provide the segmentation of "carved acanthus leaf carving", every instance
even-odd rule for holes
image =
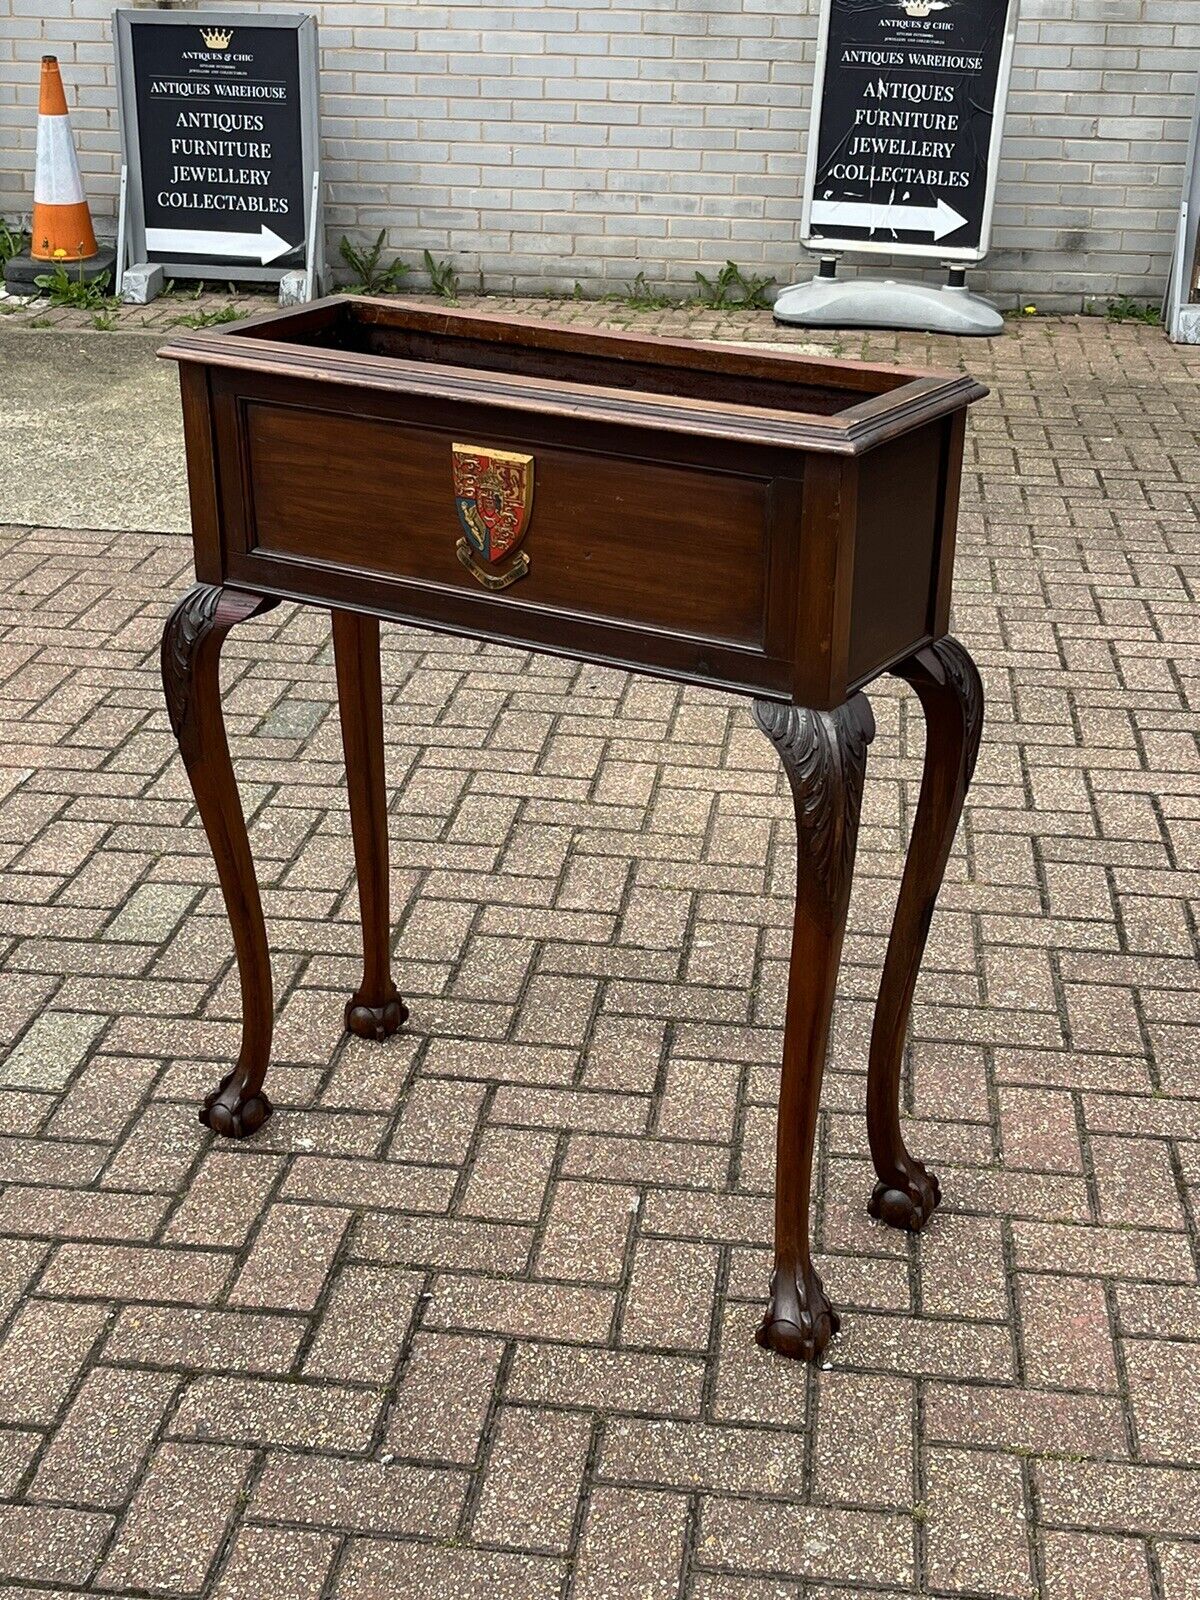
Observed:
[[[965,741],[966,785],[971,782],[980,746],[984,714],[984,694],[979,672],[971,656],[957,640],[946,636],[932,647],[942,662],[964,708],[965,724]]]
[[[777,748],[792,789],[796,807],[800,847],[806,851],[826,889],[833,894],[851,871],[862,797],[866,750],[876,731],[868,701],[859,693],[832,713],[767,702],[754,702],[755,720]]]
[[[970,785],[979,752],[984,716],[984,693],[978,669],[967,650],[956,640],[948,636],[924,648],[891,670],[912,685],[923,700],[930,687],[936,691],[948,685],[962,707],[964,720],[963,756],[965,767],[965,788]]]
[[[217,586],[200,584],[195,586],[180,600],[168,621],[163,634],[161,652],[162,676],[168,715],[173,732],[180,738],[186,717],[189,685],[196,650],[213,625],[223,590]]]

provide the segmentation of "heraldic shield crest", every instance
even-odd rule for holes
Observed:
[[[457,553],[462,564],[488,589],[503,589],[529,571],[529,555],[520,551],[506,568],[500,565],[516,551],[529,525],[534,487],[533,456],[485,447],[455,443],[452,447],[454,493],[459,521],[465,537],[458,540]]]

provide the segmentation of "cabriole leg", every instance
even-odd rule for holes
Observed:
[[[349,612],[333,611],[334,651],[364,947],[364,979],[345,1007],[346,1029],[363,1038],[382,1040],[394,1033],[409,1016],[392,980],[390,970],[389,861],[387,805],[384,762],[379,620]]]
[[[796,1359],[816,1360],[840,1324],[810,1258],[809,1202],[819,1098],[853,870],[867,750],[875,729],[867,699],[858,693],[836,711],[824,712],[756,702],[755,719],[778,749],[794,795],[798,837],[797,885],[786,1016],[777,1140],[774,1267],[769,1307],[756,1337],[759,1344]]]
[[[915,689],[926,717],[927,737],[921,791],[883,970],[870,1047],[867,1108],[869,1143],[878,1180],[869,1203],[870,1214],[895,1227],[919,1231],[941,1200],[938,1179],[907,1151],[901,1132],[899,1113],[900,1075],[912,1000],[936,900],[977,757],[983,722],[983,693],[978,671],[966,650],[952,638],[946,638],[919,651],[892,670]]]
[[[278,602],[249,592],[200,584],[191,589],[178,604],[165,625],[161,653],[162,674],[168,713],[212,851],[231,924],[241,985],[243,1012],[242,1042],[237,1064],[200,1109],[200,1120],[222,1136],[241,1138],[261,1127],[273,1110],[262,1086],[269,1060],[273,1026],[272,978],[262,906],[238,790],[229,755],[220,695],[219,656],[229,628],[274,606]]]

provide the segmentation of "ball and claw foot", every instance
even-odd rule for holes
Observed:
[[[409,1011],[393,988],[391,995],[378,1005],[368,1005],[359,993],[354,995],[346,1005],[344,1020],[346,1029],[357,1037],[380,1042],[394,1034],[408,1019]]]
[[[755,1334],[756,1342],[762,1347],[792,1359],[811,1362],[816,1362],[840,1326],[840,1317],[831,1305],[815,1270],[810,1267],[807,1277],[798,1279],[795,1274],[779,1268],[772,1276],[770,1301],[763,1322]]]
[[[208,1096],[199,1112],[199,1121],[220,1136],[237,1139],[249,1137],[263,1126],[272,1114],[273,1107],[265,1092],[260,1089],[246,1098],[235,1084],[236,1073],[231,1072],[221,1082],[217,1090]]]
[[[878,1181],[868,1203],[868,1211],[871,1216],[895,1228],[913,1232],[921,1231],[942,1199],[938,1178],[914,1158],[909,1157],[907,1171],[898,1174],[893,1182]]]

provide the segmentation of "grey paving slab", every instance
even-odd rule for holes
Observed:
[[[773,1133],[796,837],[786,781],[736,699],[390,625],[382,633],[397,977],[413,1014],[385,1045],[346,1037],[339,1019],[359,975],[355,895],[327,616],[286,605],[232,632],[223,656],[226,709],[264,891],[278,993],[272,1123],[244,1145],[214,1140],[194,1112],[236,1052],[238,1003],[228,929],[160,693],[161,622],[190,579],[190,544],[155,531],[66,528],[62,481],[85,507],[98,455],[50,476],[49,524],[0,527],[0,1587],[5,1593],[317,1600],[444,1596],[531,1600],[1195,1600],[1200,1569],[1200,1012],[1195,1001],[1200,350],[1173,350],[1157,329],[1091,321],[1021,324],[990,344],[880,335],[808,340],[832,353],[971,369],[992,388],[969,422],[954,627],[979,660],[989,698],[982,748],[918,987],[903,1100],[907,1142],[940,1173],[945,1203],[917,1239],[869,1223],[870,1167],[862,1112],[873,1000],[920,779],[924,732],[915,699],[892,679],[869,686],[877,723],[820,1126],[819,1263],[844,1324],[817,1373],[766,1355],[753,1342],[769,1268]],[[95,397],[106,373],[153,397],[149,342],[40,331],[22,349]],[[524,314],[796,346],[763,317],[528,302]],[[147,450],[133,477],[169,472],[179,445],[164,430]]]
[[[189,523],[176,368],[155,358],[161,335],[29,328],[0,324],[0,433],[3,437],[4,469],[0,474],[0,521],[77,528],[188,531]]]

